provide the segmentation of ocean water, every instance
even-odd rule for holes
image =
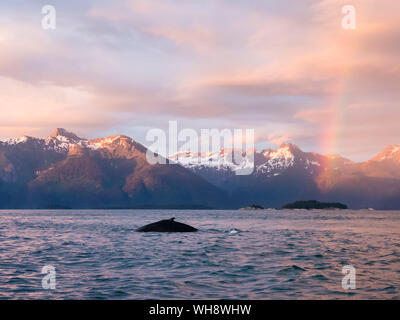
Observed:
[[[0,299],[400,299],[400,212],[354,211],[278,211],[273,210],[253,211],[98,210],[94,211],[65,210],[52,211],[0,211]],[[159,233],[136,233],[135,229],[148,223],[171,217],[198,228],[200,232],[187,234]],[[342,289],[342,267],[350,264],[356,268],[356,290],[346,290]],[[56,271],[56,289],[48,290],[42,289],[42,268],[47,265],[54,266]]]

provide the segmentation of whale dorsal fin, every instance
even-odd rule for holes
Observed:
[[[176,217],[173,217],[168,220],[171,222],[173,222],[175,218]]]

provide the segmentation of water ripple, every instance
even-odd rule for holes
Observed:
[[[400,212],[342,211],[338,212],[310,211],[256,211],[252,212],[218,211],[105,210],[101,211],[0,211],[0,299],[7,299],[239,299],[400,299]],[[172,216],[196,227],[201,231],[194,234],[150,234],[135,233],[135,229],[145,224]],[[341,287],[343,265],[353,265],[357,271],[357,290],[347,291]],[[44,290],[41,285],[42,278],[41,269],[46,265],[55,266],[57,274],[57,285],[55,290]]]

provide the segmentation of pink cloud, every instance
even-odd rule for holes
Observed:
[[[53,127],[65,126],[87,133],[122,130],[141,121],[144,127],[159,125],[160,121],[176,118],[205,127],[211,122],[226,126],[255,128],[258,141],[265,139],[273,143],[291,140],[310,147],[319,145],[318,137],[329,134],[333,126],[319,125],[340,113],[340,148],[351,156],[350,141],[359,145],[368,145],[362,154],[375,153],[386,143],[394,143],[400,132],[393,119],[399,119],[400,68],[398,58],[400,52],[398,16],[400,1],[382,0],[378,5],[372,0],[354,0],[358,19],[356,31],[344,31],[341,27],[341,7],[348,2],[339,0],[310,1],[311,5],[285,1],[275,3],[262,1],[246,2],[221,0],[206,4],[193,1],[179,2],[155,0],[119,1],[117,6],[89,1],[79,15],[74,14],[75,8],[67,4],[60,9],[63,13],[58,29],[52,33],[45,33],[30,15],[17,10],[13,13],[22,19],[4,19],[0,21],[0,82],[4,85],[0,90],[2,101],[0,126],[1,136],[42,133]]]

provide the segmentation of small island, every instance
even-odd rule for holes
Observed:
[[[315,209],[348,209],[347,205],[341,203],[333,202],[335,203],[325,202],[321,202],[314,200],[309,200],[307,201],[298,201],[284,205],[281,209],[308,209],[306,210]]]
[[[261,206],[256,204],[253,204],[253,205],[239,209],[242,210],[264,210],[264,207]]]

